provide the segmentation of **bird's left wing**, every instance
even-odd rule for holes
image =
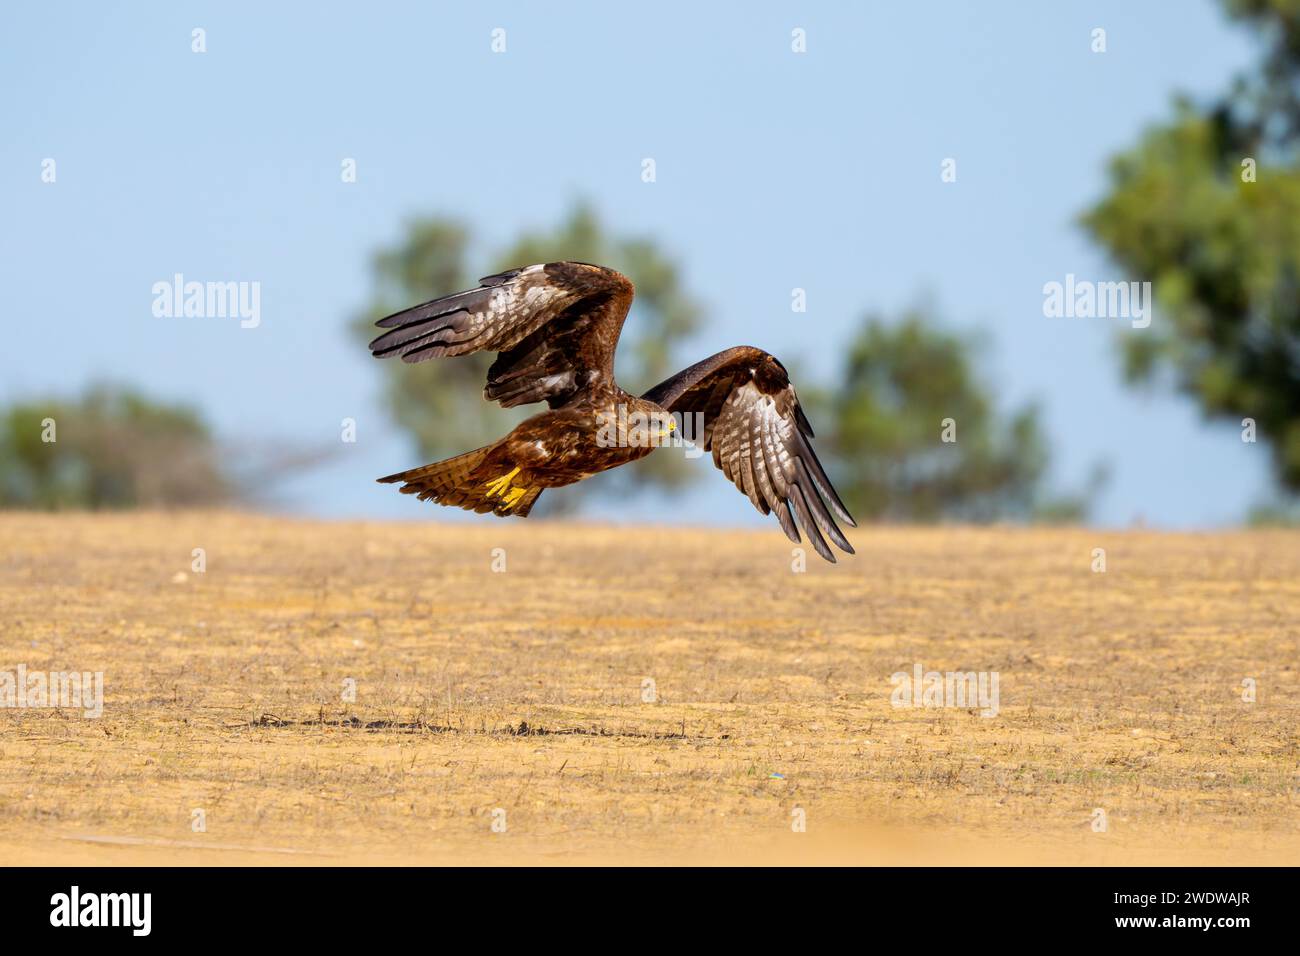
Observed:
[[[813,451],[810,441],[814,434],[783,366],[772,355],[753,347],[738,347],[721,352],[683,371],[650,390],[643,397],[676,414],[702,416],[703,434],[693,433],[684,421],[685,435],[712,452],[714,463],[751,501],[763,515],[774,511],[782,528],[793,542],[800,542],[798,526],[802,527],[816,551],[828,561],[836,561],[823,533],[843,551],[854,553],[831,514],[852,526],[856,526]]]
[[[482,279],[477,288],[436,299],[377,321],[386,331],[369,344],[378,359],[397,354],[407,363],[490,350],[501,353],[490,371],[484,397],[508,407],[546,399],[555,406],[598,377],[612,378],[614,351],[633,296],[632,282],[612,269],[579,262],[553,262],[519,268]]]

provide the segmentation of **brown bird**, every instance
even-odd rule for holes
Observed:
[[[764,515],[774,512],[787,537],[798,544],[800,525],[821,557],[836,561],[822,534],[847,553],[854,552],[830,514],[856,527],[809,444],[814,434],[781,362],[761,349],[745,346],[728,349],[685,369],[637,398],[620,388],[613,377],[614,352],[634,294],[633,284],[617,271],[591,264],[568,261],[527,266],[484,278],[479,287],[434,300],[384,318],[376,324],[386,330],[369,345],[376,358],[400,355],[405,363],[490,350],[499,353],[489,371],[484,397],[508,407],[545,400],[551,409],[525,420],[499,441],[460,456],[378,479],[385,483],[402,482],[400,491],[442,504],[504,516],[526,516],[545,489],[565,486],[647,455],[678,429],[678,420],[701,423],[695,434],[678,433],[712,454],[714,463]]]

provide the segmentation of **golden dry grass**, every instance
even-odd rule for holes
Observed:
[[[792,574],[789,545],[776,533],[630,529],[492,520],[470,525],[329,523],[203,513],[171,515],[0,515],[0,670],[103,670],[106,708],[98,721],[55,710],[0,710],[0,851],[7,862],[590,862],[1296,862],[1299,857],[1300,534],[1281,532],[1189,534],[1013,529],[859,529],[856,559]],[[889,675],[919,663],[937,670],[998,671],[1002,709],[995,719],[964,709],[895,709]],[[1091,572],[1092,548],[1107,549],[1107,573]],[[207,572],[189,573],[194,547],[206,549]],[[1093,808],[1107,810],[1109,831],[1092,832]],[[491,571],[492,548],[506,549],[506,573]],[[1243,678],[1258,681],[1256,703],[1241,700]],[[807,812],[807,833],[791,832],[794,808]],[[654,679],[658,702],[642,702],[643,679]],[[491,832],[494,809],[506,811],[507,832]],[[191,812],[205,811],[207,832],[191,832]],[[356,702],[341,699],[347,678],[356,680]]]

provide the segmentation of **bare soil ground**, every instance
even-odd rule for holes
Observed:
[[[651,862],[1290,863],[1300,862],[1300,533],[1168,534],[1079,530],[866,528],[852,536],[859,555],[831,568],[810,554],[806,573],[792,573],[790,547],[778,533],[640,529],[497,520],[468,525],[328,523],[225,514],[0,515],[0,671],[103,671],[104,715],[90,720],[71,710],[0,708],[0,858],[9,863]],[[894,707],[891,674],[924,669],[998,672],[1000,709]],[[191,571],[193,548],[205,549],[206,571]],[[1106,549],[1106,572],[1093,571],[1093,548]],[[492,570],[496,548],[504,549],[505,572]]]

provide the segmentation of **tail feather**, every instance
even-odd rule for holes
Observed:
[[[381,483],[402,483],[401,492],[405,494],[416,494],[420,500],[432,500],[438,503],[480,513],[492,512],[499,515],[526,517],[544,488],[529,489],[512,507],[507,508],[501,496],[490,496],[481,475],[473,475],[494,446],[485,447],[455,457],[377,479]]]

